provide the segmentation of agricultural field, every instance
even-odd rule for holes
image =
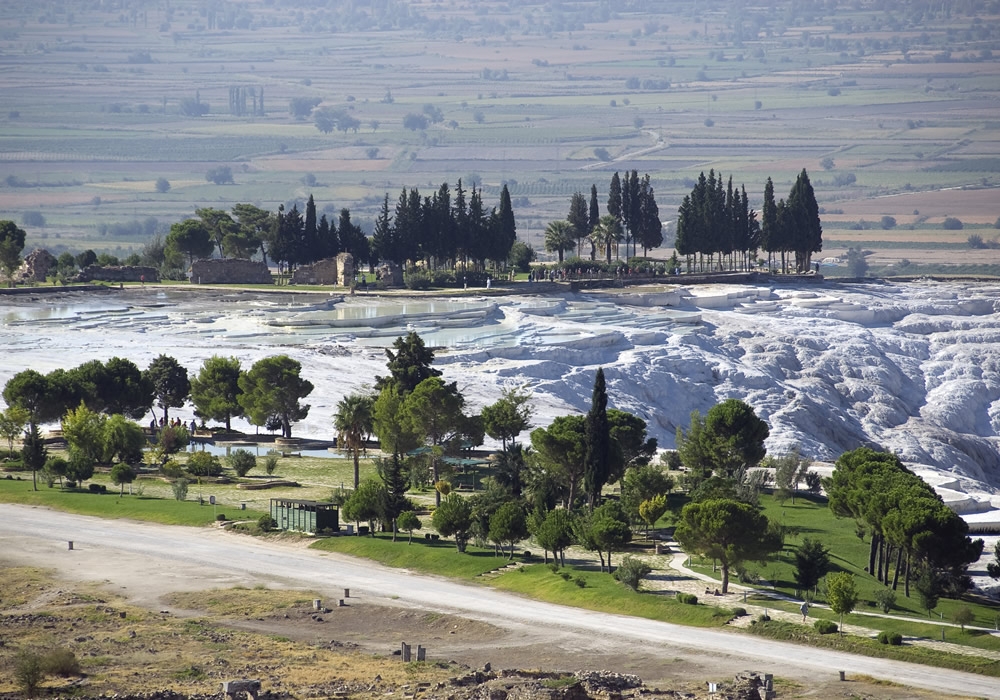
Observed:
[[[241,201],[269,208],[303,202],[311,194],[331,219],[343,206],[368,231],[387,192],[392,205],[403,187],[433,190],[443,181],[482,185],[485,203],[494,204],[504,183],[511,188],[519,236],[539,249],[546,223],[566,216],[571,195],[596,185],[603,204],[613,171],[649,172],[663,221],[668,224],[699,173],[712,167],[746,187],[759,207],[765,179],[772,176],[780,198],[804,167],[812,178],[824,223],[825,257],[837,258],[853,245],[871,250],[870,264],[999,265],[1000,248],[970,249],[966,239],[975,232],[988,244],[1000,237],[1000,124],[995,107],[1000,87],[1000,10],[995,3],[966,3],[925,12],[915,3],[777,3],[768,11],[718,1],[657,3],[426,2],[309,3],[284,0],[67,3],[10,1],[0,11],[0,63],[5,107],[0,116],[0,217],[24,223],[30,248],[129,252],[199,207],[228,208]],[[349,116],[347,129],[322,133],[308,110],[292,115],[293,101]],[[232,168],[234,184],[212,185],[204,174],[220,164]],[[426,116],[426,128],[405,128],[406,115]],[[963,230],[944,229],[947,217],[960,218]],[[881,227],[883,216],[896,220],[891,230]]]

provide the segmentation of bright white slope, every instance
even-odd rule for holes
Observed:
[[[100,296],[5,297],[0,319],[0,384],[25,367],[43,371],[121,355],[144,367],[160,352],[174,356],[193,372],[211,354],[235,355],[247,366],[265,355],[284,352],[303,362],[303,375],[315,384],[309,417],[294,428],[297,435],[328,438],[337,401],[345,394],[369,386],[385,371],[384,349],[397,336],[413,329],[439,350],[436,363],[449,381],[456,380],[473,409],[494,401],[503,386],[526,385],[534,393],[535,425],[544,425],[557,415],[588,410],[595,369],[604,367],[612,406],[644,416],[661,447],[672,447],[677,426],[687,426],[692,410],[705,411],[723,398],[745,399],[770,426],[769,451],[777,454],[795,447],[816,460],[833,460],[842,452],[866,443],[899,454],[972,520],[996,521],[996,513],[980,513],[1000,488],[1000,284],[922,282],[851,285],[806,282],[792,286],[700,286],[540,296],[477,297],[460,300],[224,293],[187,293],[132,289]]]

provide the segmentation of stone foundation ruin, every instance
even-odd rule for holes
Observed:
[[[273,284],[273,277],[267,266],[262,262],[233,258],[231,259],[208,259],[196,260],[191,266],[191,273],[190,280],[192,284]]]

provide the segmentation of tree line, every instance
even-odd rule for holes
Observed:
[[[0,415],[0,428],[9,441],[24,430],[25,466],[34,473],[45,464],[39,425],[60,420],[69,445],[70,464],[80,465],[79,474],[96,464],[109,464],[115,459],[131,465],[141,460],[145,439],[136,440],[134,436],[144,434],[134,421],[151,412],[155,406],[161,410],[161,421],[152,420],[151,428],[170,427],[169,409],[182,407],[189,400],[194,404],[196,417],[224,422],[228,431],[232,417],[243,416],[255,425],[281,431],[284,437],[291,437],[291,425],[307,416],[310,407],[299,402],[313,390],[313,385],[300,377],[301,364],[285,355],[265,357],[244,372],[235,358],[211,357],[204,362],[196,377],[189,378],[187,369],[167,355],[159,355],[142,371],[129,359],[115,357],[103,363],[95,359],[68,370],[58,369],[44,375],[32,369],[17,373],[4,385],[3,396],[9,407]],[[87,429],[73,430],[73,425],[87,425]],[[82,435],[88,436],[84,444],[77,438]],[[122,442],[128,449],[116,447]],[[114,436],[107,430],[118,430]]]
[[[775,202],[772,178],[766,180],[760,221],[749,205],[745,186],[734,188],[731,175],[724,188],[723,176],[712,169],[707,177],[702,171],[690,194],[685,196],[678,211],[675,248],[678,254],[687,257],[687,268],[705,270],[707,256],[707,269],[752,269],[757,261],[757,250],[768,252],[768,269],[774,269],[774,256],[780,256],[780,270],[787,270],[791,261],[799,274],[810,270],[812,254],[822,250],[822,228],[814,192],[805,169],[800,172],[787,198]]]
[[[972,587],[966,568],[979,559],[983,549],[983,539],[971,540],[968,535],[968,525],[959,515],[945,505],[940,497],[925,481],[905,467],[895,455],[860,447],[839,457],[832,477],[825,483],[831,510],[839,516],[854,518],[861,533],[868,535],[870,544],[867,570],[881,583],[895,591],[902,575],[905,596],[910,596],[910,581],[916,579],[918,592],[929,611],[936,606],[931,603],[944,592],[958,596]]]
[[[621,176],[616,171],[610,181],[605,215],[601,215],[596,183],[591,186],[589,201],[581,192],[574,193],[566,219],[553,221],[547,225],[544,236],[545,249],[558,255],[559,263],[563,262],[564,253],[575,249],[577,257],[584,258],[585,247],[589,245],[589,258],[592,262],[600,255],[610,265],[613,252],[617,258],[620,244],[624,243],[626,258],[636,255],[637,248],[642,247],[644,257],[650,249],[657,248],[663,244],[662,224],[648,173],[641,178],[635,169]]]
[[[211,256],[248,258],[258,253],[266,264],[269,258],[282,269],[289,270],[346,252],[352,254],[357,266],[389,260],[405,265],[423,262],[428,268],[453,267],[460,262],[473,265],[480,270],[504,265],[516,240],[516,224],[508,188],[504,184],[497,207],[485,207],[480,189],[465,190],[460,179],[453,194],[445,182],[430,196],[422,196],[417,188],[402,190],[394,211],[390,212],[388,193],[371,237],[352,221],[349,209],[343,207],[337,221],[329,220],[325,214],[318,216],[314,197],[310,195],[301,213],[296,202],[289,211],[281,204],[274,213],[246,203],[235,204],[231,212],[212,208],[196,209],[196,217],[172,224],[163,247],[162,258],[170,267],[180,267],[184,262]]]

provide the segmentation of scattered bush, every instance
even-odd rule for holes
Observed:
[[[105,484],[92,483],[88,485],[88,491],[92,493],[100,494],[104,494],[107,490]]]
[[[547,566],[553,574],[558,574],[560,570],[560,566],[559,566],[558,562],[554,561]]]
[[[41,660],[41,665],[44,672],[49,675],[56,675],[61,677],[78,676],[81,674],[80,664],[74,653],[70,650],[62,647],[57,647],[46,654]]]
[[[741,607],[735,607],[732,612],[732,618],[739,618],[747,615],[746,609]]]
[[[177,501],[182,501],[186,500],[188,492],[188,487],[189,483],[186,479],[180,478],[181,479],[176,479],[171,482],[171,486],[174,496]]]
[[[896,646],[901,646],[903,638],[900,633],[896,632],[880,631],[877,637],[877,640],[880,644]]]
[[[250,470],[256,467],[256,457],[249,450],[240,448],[233,451],[227,458],[228,466],[241,478],[245,477]]]
[[[942,223],[942,227],[946,230],[962,230],[964,226],[963,222],[959,219],[955,217],[946,217]]]
[[[226,184],[233,184],[234,182],[232,172],[230,166],[219,166],[206,171],[206,181],[219,185]]]
[[[884,614],[888,614],[894,607],[896,599],[896,592],[889,588],[880,588],[875,591],[875,604]]]
[[[264,532],[269,532],[277,528],[278,524],[272,516],[268,514],[264,514],[259,519],[257,523],[260,530]]]
[[[838,625],[830,620],[818,619],[814,624],[814,628],[819,634],[824,635],[836,633],[838,630]]]
[[[755,622],[761,622],[759,623],[769,622],[771,619],[771,617],[765,613],[762,613],[756,618]]]
[[[619,581],[634,591],[637,591],[642,579],[652,571],[651,567],[642,560],[629,556],[625,556],[614,573],[614,577]]]
[[[678,593],[676,597],[677,601],[684,604],[693,605],[697,605],[698,601],[697,596],[693,594],[683,593]]]
[[[563,571],[559,573],[559,574],[562,579],[566,581],[570,581],[571,576],[570,572]]]
[[[42,664],[41,657],[37,654],[23,649],[18,655],[15,663],[14,674],[17,684],[25,695],[30,698],[36,695],[45,674]]]
[[[585,588],[587,584],[586,579],[582,576],[578,576],[574,579],[574,583],[581,588]]]
[[[278,462],[277,456],[273,455],[269,455],[265,457],[264,464],[264,468],[267,475],[272,475],[276,469]]]

